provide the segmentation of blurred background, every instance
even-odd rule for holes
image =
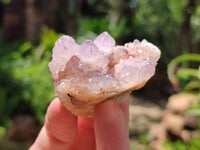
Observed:
[[[117,44],[123,44],[137,39],[141,40],[146,39],[161,48],[162,56],[158,63],[157,70],[154,77],[141,89],[132,93],[130,105],[130,136],[131,150],[200,150],[200,124],[199,120],[200,112],[200,46],[200,0],[100,0],[19,0],[1,0],[0,3],[0,149],[5,150],[25,150],[31,145],[38,133],[44,121],[44,116],[48,105],[55,96],[53,82],[50,72],[47,65],[51,58],[52,49],[56,40],[63,34],[67,34],[74,37],[79,44],[88,39],[94,39],[96,36],[104,31],[108,31],[116,40]]]

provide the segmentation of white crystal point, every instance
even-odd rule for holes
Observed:
[[[143,39],[141,43],[139,40],[134,40],[133,43],[126,43],[125,46],[127,50],[128,50],[130,55],[131,55],[135,58],[139,58],[142,59],[140,58],[150,59],[155,63],[157,62],[160,57],[160,50],[156,46],[144,39],[144,41]]]
[[[101,72],[106,72],[107,70],[107,66],[109,61],[108,61],[107,57],[105,57],[103,52],[98,49],[96,45],[95,45],[93,41],[88,40],[86,41],[80,45],[79,53],[78,56],[80,59],[82,63],[83,64],[87,64],[88,66],[88,67],[82,68],[88,71],[95,70],[99,70]]]
[[[49,65],[50,70],[55,81],[54,83],[56,95],[57,95],[67,109],[72,113],[78,116],[92,116],[96,105],[106,100],[111,99],[119,103],[123,102],[128,94],[133,90],[143,87],[145,84],[154,74],[158,59],[160,58],[160,50],[154,45],[144,40],[141,42],[135,39],[133,42],[127,43],[123,46],[115,46],[115,40],[106,32],[102,32],[94,41],[88,40],[82,43],[80,46],[75,43],[74,39],[69,36],[63,36],[57,41],[53,50],[53,58]]]
[[[53,49],[53,53],[52,58],[53,58],[51,62],[49,64],[50,71],[52,72],[52,76],[56,81],[58,78],[58,73],[59,71],[63,71],[65,68],[66,63],[68,62],[73,55],[77,54],[79,47],[79,45],[77,45],[72,37],[65,35],[63,35],[57,40]]]
[[[99,36],[98,35],[94,41],[95,45],[102,51],[107,55],[109,55],[112,51],[115,46],[115,41],[111,35],[107,32],[105,32],[101,33]]]
[[[129,58],[125,60],[121,60],[119,64],[115,66],[115,71],[116,75],[115,75],[118,80],[119,80],[122,87],[123,88],[134,88],[135,85],[140,85],[151,78],[153,75],[155,71],[155,67],[154,66],[149,60],[150,59],[134,59],[131,55]]]
[[[113,50],[111,55],[110,56],[110,61],[109,65],[113,66],[118,63],[120,63],[118,62],[122,59],[126,59],[130,56],[128,55],[129,53],[125,48],[124,46],[116,46]]]

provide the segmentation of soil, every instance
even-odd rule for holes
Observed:
[[[130,142],[131,150],[149,150],[148,143],[149,145],[150,140],[148,134],[150,128],[153,124],[158,123],[160,122],[162,113],[165,107],[167,100],[167,98],[162,98],[155,100],[156,99],[144,98],[132,96],[131,95],[130,106],[129,126],[130,130]]]

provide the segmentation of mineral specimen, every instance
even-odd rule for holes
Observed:
[[[56,94],[66,108],[74,114],[78,116],[93,116],[95,106],[103,101],[110,99],[115,100],[118,104],[124,101],[126,96],[133,90],[143,87],[148,80],[154,75],[155,67],[160,56],[160,50],[154,45],[144,40],[141,42],[135,39],[133,42],[127,43],[123,46],[115,46],[115,40],[106,32],[102,32],[94,41],[88,40],[84,42],[80,45],[76,44],[72,37],[65,35],[62,36],[57,40],[53,49],[52,61],[48,64],[53,77]]]

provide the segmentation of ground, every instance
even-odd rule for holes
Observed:
[[[165,98],[160,99],[156,100],[152,99],[135,97],[136,96],[131,96],[130,105],[130,114],[129,118],[130,118],[129,124],[130,132],[130,140],[131,150],[149,150],[148,143],[149,140],[150,142],[150,136],[149,138],[148,132],[150,128],[154,123],[158,123],[160,121],[163,109],[165,108],[166,100]]]

